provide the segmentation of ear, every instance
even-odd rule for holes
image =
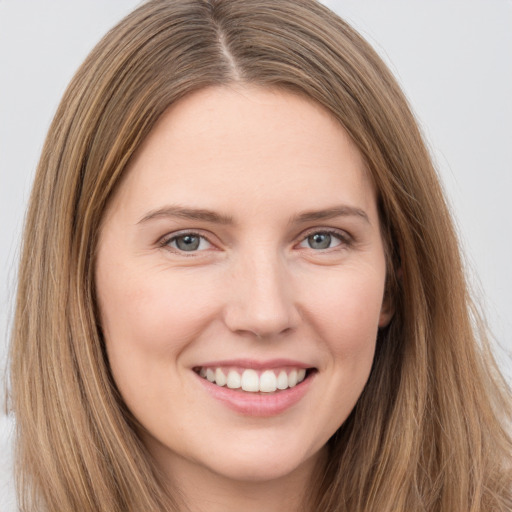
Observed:
[[[395,272],[393,272],[391,277],[388,275],[385,287],[384,296],[379,317],[378,327],[383,328],[387,327],[391,321],[395,313],[395,300],[398,282],[402,280],[402,269],[398,268]],[[390,279],[394,279],[391,284]]]
[[[383,301],[379,317],[378,327],[383,328],[387,327],[391,321],[395,312],[394,302],[390,293],[386,293]]]

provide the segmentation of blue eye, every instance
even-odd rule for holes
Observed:
[[[301,242],[300,247],[304,247],[309,248],[316,250],[323,250],[332,248],[341,245],[343,241],[341,235],[330,232],[320,231],[311,234],[308,236]]]
[[[203,237],[197,234],[193,233],[183,233],[185,234],[178,235],[171,238],[165,242],[165,245],[182,252],[193,252],[207,249],[211,247],[211,244]]]

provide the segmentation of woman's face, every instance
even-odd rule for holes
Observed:
[[[374,191],[360,154],[342,127],[320,106],[295,94],[248,87],[203,89],[176,103],[166,112],[133,159],[104,219],[97,256],[96,281],[103,333],[114,379],[129,409],[142,426],[141,437],[162,468],[170,474],[214,475],[232,480],[266,481],[311,470],[327,441],[350,414],[367,381],[372,364],[378,328],[388,323],[392,312],[383,303],[386,266]]]

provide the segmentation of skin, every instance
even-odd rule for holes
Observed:
[[[325,444],[351,412],[370,374],[378,329],[389,323],[393,309],[383,300],[386,268],[375,194],[360,154],[342,127],[319,105],[295,94],[245,86],[207,88],[187,96],[169,108],[138,151],[105,214],[97,255],[96,281],[103,333],[114,378],[127,405],[142,426],[140,435],[171,484],[178,487],[190,509],[214,512],[300,510],[304,491],[325,458]],[[299,402],[276,416],[254,417],[233,411],[208,394],[193,368],[206,362],[237,358],[260,360],[290,357],[317,369],[307,391]],[[213,211],[223,219],[192,218],[161,213],[169,206]],[[192,231],[203,238],[196,251],[181,251],[176,236]],[[311,234],[334,231],[328,248],[311,247]],[[329,218],[298,217],[305,212],[322,212],[344,207]]]

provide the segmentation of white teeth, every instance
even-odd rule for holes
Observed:
[[[228,374],[227,381],[227,387],[231,389],[237,389],[241,387],[241,377],[238,372],[234,370],[230,370]]]
[[[277,378],[277,383],[276,385],[277,389],[283,390],[288,388],[288,376],[287,374],[283,369],[279,374]]]
[[[274,372],[269,370],[265,370],[261,375],[259,379],[259,391],[264,392],[272,392],[276,391],[277,387],[277,379]]]
[[[227,379],[225,375],[222,370],[223,369],[217,368],[215,372],[215,381],[217,385],[222,386],[226,385],[227,381]]]
[[[259,380],[258,375],[256,371],[251,369],[245,369],[242,375],[241,382],[241,386],[244,391],[255,392],[259,391]]]
[[[215,368],[209,368],[201,367],[198,372],[200,376],[221,387],[226,386],[231,389],[237,389],[242,388],[243,391],[250,392],[272,393],[278,390],[284,390],[294,387],[305,379],[306,375],[306,369],[291,369],[288,373],[286,370],[282,370],[276,375],[277,370],[266,370],[259,374],[255,369],[244,369],[241,375],[239,370],[234,369],[226,370],[219,367]]]

